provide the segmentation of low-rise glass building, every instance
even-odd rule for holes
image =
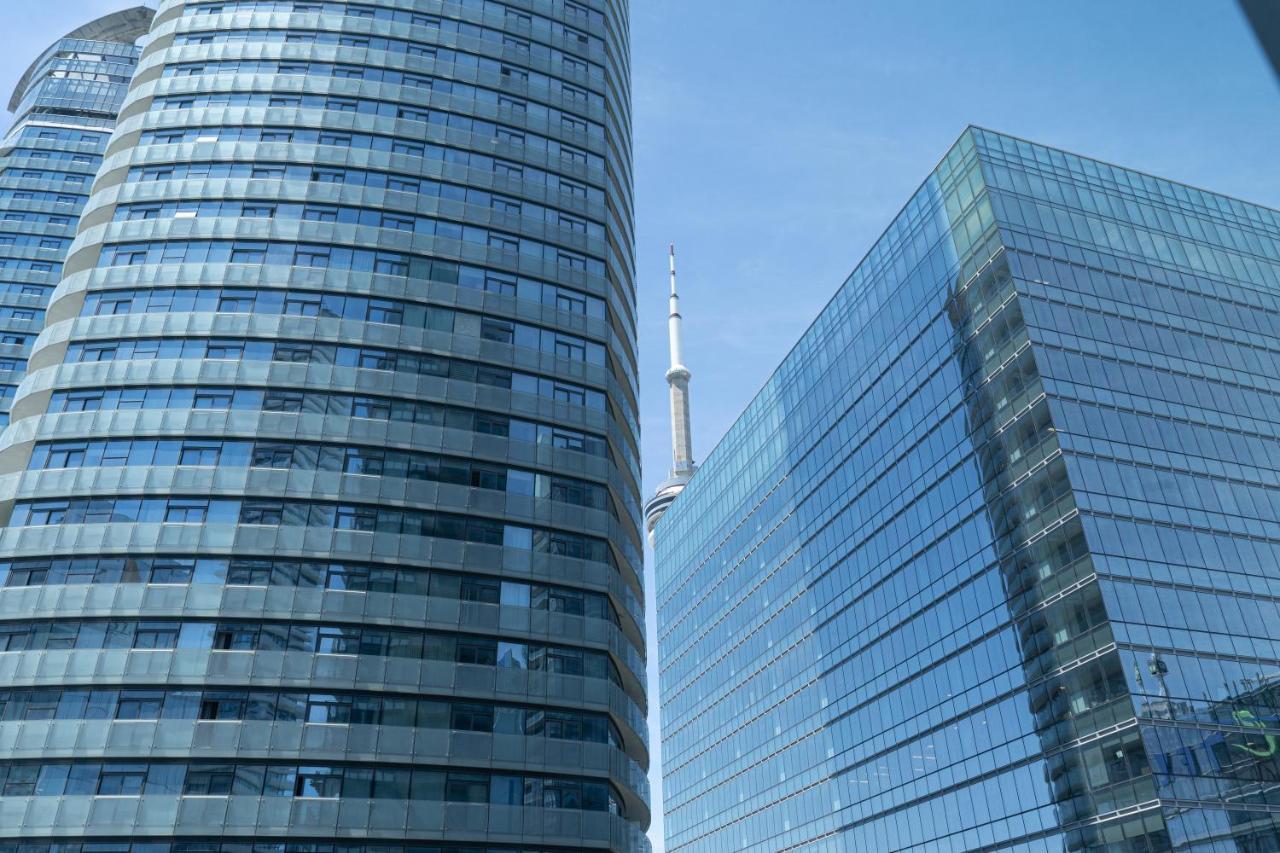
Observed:
[[[659,521],[656,530],[666,830],[669,851],[777,850],[1270,851],[1280,849],[1280,281],[1280,212],[970,127],[900,213]]]

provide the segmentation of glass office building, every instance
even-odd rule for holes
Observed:
[[[0,445],[0,852],[509,853],[648,849],[643,625],[638,489],[628,33],[624,0],[163,0],[157,12]]]
[[[1280,212],[971,127],[966,131],[834,297],[656,526],[667,850],[705,851],[1276,851],[1280,845]]]
[[[153,11],[139,7],[102,17],[71,32],[45,50],[29,67],[15,88],[7,108],[16,118],[0,144],[0,426],[8,423],[10,405],[43,320],[44,309],[61,272],[61,263],[76,232],[77,222],[140,53],[135,43],[147,31]]]

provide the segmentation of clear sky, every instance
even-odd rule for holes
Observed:
[[[665,370],[665,246],[677,242],[688,364],[692,371],[695,456],[703,458],[913,191],[969,122],[1274,207],[1280,206],[1280,91],[1233,0],[792,0],[633,0],[633,62],[646,490],[665,477],[669,456]],[[7,1],[0,79],[7,90],[38,51],[57,36],[97,15],[135,4],[126,0]],[[651,626],[651,704],[657,708],[656,654]],[[655,849],[662,850],[660,813],[655,815]]]

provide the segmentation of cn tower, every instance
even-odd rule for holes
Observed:
[[[670,285],[668,325],[670,362],[666,377],[670,393],[672,452],[672,466],[668,479],[661,483],[645,507],[645,522],[649,541],[652,546],[655,525],[671,503],[681,492],[696,470],[693,459],[690,420],[689,389],[690,372],[683,362],[682,345],[682,319],[679,309],[674,244],[669,250]]]

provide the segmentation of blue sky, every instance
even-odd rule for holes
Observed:
[[[703,458],[889,221],[969,122],[1280,208],[1280,90],[1232,0],[1077,0],[1068,4],[1019,0],[633,0],[633,64],[646,490],[664,478],[669,462],[665,383],[665,253],[668,242],[677,243],[686,334],[686,361],[692,370],[695,455]],[[0,79],[9,87],[43,45],[91,17],[132,4],[126,0],[58,0],[52,3],[8,3]],[[652,647],[651,703],[657,707],[656,648]],[[655,848],[661,850],[661,816],[655,816]]]

